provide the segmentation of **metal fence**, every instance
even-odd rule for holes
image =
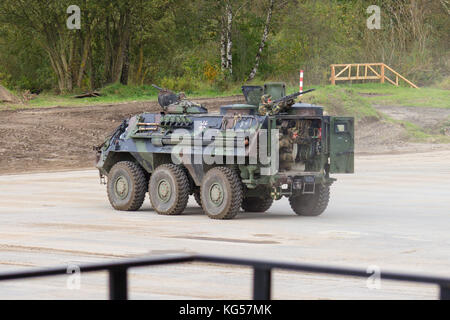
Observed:
[[[116,262],[89,264],[80,266],[80,272],[90,272],[107,271],[109,275],[109,298],[113,300],[123,300],[128,299],[128,269],[139,267],[170,264],[193,262],[206,262],[218,264],[239,265],[253,268],[253,299],[258,300],[269,300],[271,297],[271,275],[273,269],[325,274],[354,277],[367,278],[368,274],[366,270],[315,265],[309,264],[288,263],[249,259],[233,258],[205,255],[170,255],[172,256],[153,257],[118,261]],[[450,278],[421,275],[390,272],[381,272],[380,279],[437,285],[440,289],[439,298],[443,300],[450,300]],[[67,267],[61,267],[14,272],[10,272],[0,273],[0,281],[21,279],[50,276],[67,274]]]

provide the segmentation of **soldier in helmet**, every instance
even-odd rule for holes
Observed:
[[[267,94],[265,94],[261,96],[261,102],[258,111],[260,115],[265,115],[270,114],[271,108],[271,104],[270,106],[271,100],[271,95]]]

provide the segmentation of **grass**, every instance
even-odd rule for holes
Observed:
[[[366,101],[375,104],[397,106],[429,107],[438,108],[450,108],[450,90],[445,90],[437,88],[425,88],[423,87],[418,89],[407,87],[398,87],[388,84],[371,83],[373,84],[361,84],[347,85],[344,87],[350,87],[364,97]]]
[[[422,88],[418,89],[402,87],[395,87],[389,84],[372,83],[368,84],[338,85],[334,86],[313,86],[318,90],[303,97],[303,101],[324,105],[329,108],[331,112],[335,111],[344,112],[350,115],[354,115],[358,118],[365,117],[379,117],[370,105],[375,104],[397,106],[431,107],[440,108],[450,108],[450,91],[436,88]],[[113,84],[101,89],[102,97],[79,99],[73,98],[74,94],[56,95],[49,92],[42,93],[34,99],[24,104],[12,105],[2,105],[9,109],[60,106],[83,106],[103,104],[113,104],[136,101],[157,101],[157,90],[149,85],[139,86],[125,86],[118,84]],[[228,90],[219,90],[214,86],[207,84],[199,85],[197,89],[186,90],[187,95],[191,98],[207,97],[208,98],[221,97],[241,94],[241,84],[236,83],[229,86]],[[298,86],[287,86],[287,94],[298,90]]]
[[[54,107],[104,105],[115,104],[138,101],[157,101],[158,91],[150,85],[136,86],[125,86],[118,84],[113,84],[100,89],[101,96],[97,97],[78,99],[74,98],[75,94],[68,94],[56,95],[50,92],[43,92],[35,98],[23,104],[0,104],[0,108],[10,110],[32,108],[41,108]],[[241,94],[240,86],[236,85],[225,91],[220,91],[206,85],[201,88],[196,90],[192,90],[187,93],[189,98],[208,98],[223,97]]]
[[[315,88],[317,90],[304,96],[301,100],[308,103],[324,106],[326,111],[331,115],[350,116],[354,116],[357,122],[364,121],[373,121],[381,119],[382,116],[368,101],[358,94],[354,88],[333,86],[324,86]]]
[[[300,98],[304,102],[324,106],[326,111],[331,115],[354,116],[358,124],[375,121],[387,121],[403,126],[409,138],[414,141],[450,142],[450,137],[443,134],[437,135],[426,132],[420,127],[412,123],[393,119],[377,111],[372,105],[406,106],[444,108],[450,108],[450,90],[435,88],[422,88],[418,89],[402,87],[395,87],[389,84],[370,83],[372,84],[365,84],[313,86],[317,90]],[[156,101],[158,91],[149,85],[139,86],[125,86],[118,84],[114,84],[105,87],[100,91],[102,96],[94,98],[75,99],[74,94],[66,95],[56,95],[49,93],[43,93],[25,104],[13,105],[0,105],[0,109],[15,109],[62,106],[84,106],[116,104],[137,101]],[[208,98],[223,97],[235,95],[241,95],[241,84],[236,83],[229,86],[227,90],[219,90],[210,84],[197,84],[195,89],[185,90],[189,98]],[[298,91],[298,87],[294,85],[287,85],[287,94]],[[443,128],[450,127],[450,117]],[[263,81],[253,82],[257,84],[263,83]]]

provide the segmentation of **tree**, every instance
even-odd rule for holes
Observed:
[[[221,65],[222,71],[226,71],[231,75],[233,72],[233,58],[232,54],[233,40],[232,36],[233,22],[236,15],[247,5],[248,1],[244,1],[243,3],[235,3],[231,0],[225,0],[224,3],[223,12],[221,18]],[[233,9],[233,4],[237,8]]]
[[[71,2],[66,0],[26,0],[3,0],[0,4],[0,21],[34,38],[37,43],[44,49],[48,56],[54,72],[57,78],[58,88],[61,93],[73,90],[74,84],[80,86],[86,66],[91,40],[92,26],[95,25],[94,20],[96,1],[92,0],[87,0],[83,1],[84,11],[88,14],[83,16],[87,21],[87,27],[86,31],[78,30],[69,30],[66,25],[67,16],[66,11]],[[78,59],[80,46],[81,48],[81,59]]]
[[[257,72],[261,58],[262,52],[265,46],[268,37],[274,6],[275,0],[269,0],[269,6],[267,10],[267,15],[261,40],[256,56],[254,66],[251,71],[248,77],[248,81],[252,80],[255,76]]]

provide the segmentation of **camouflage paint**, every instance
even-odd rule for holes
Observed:
[[[285,184],[292,185],[295,180],[310,181],[317,183],[330,184],[336,179],[329,178],[329,173],[353,173],[353,151],[354,139],[353,118],[348,118],[323,116],[323,107],[297,103],[289,106],[284,113],[272,115],[258,115],[258,106],[250,104],[241,104],[222,107],[220,114],[210,114],[203,112],[203,107],[185,100],[181,100],[166,107],[164,113],[143,113],[132,117],[124,121],[108,139],[97,149],[98,157],[97,167],[102,175],[106,175],[115,162],[125,160],[137,161],[150,175],[160,164],[172,162],[172,155],[177,145],[173,138],[175,132],[182,129],[189,135],[191,143],[195,146],[184,164],[197,187],[201,184],[204,173],[218,164],[205,163],[203,156],[206,153],[224,158],[223,165],[235,167],[239,172],[248,194],[271,193],[277,197],[293,191],[282,190],[281,186]],[[274,137],[271,129],[279,130],[279,123],[286,120],[305,121],[313,120],[320,124],[321,135],[320,148],[308,161],[304,170],[293,169],[268,175],[261,174],[271,165],[254,161],[256,150],[260,150],[260,144],[249,138],[263,134],[267,140],[267,156],[273,158],[271,149]],[[219,133],[215,139],[223,143],[224,149],[213,147],[203,140],[203,134],[209,130],[214,130]],[[245,148],[243,162],[230,164],[225,158],[234,159],[240,143],[242,149],[242,137],[250,141]],[[278,84],[270,84],[263,87],[274,96],[284,94],[285,86]],[[286,145],[286,138],[282,134],[275,142],[283,141]],[[336,133],[336,126],[343,131]]]

